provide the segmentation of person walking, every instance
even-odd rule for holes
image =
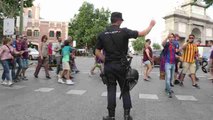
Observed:
[[[52,46],[53,48],[52,43],[53,42],[49,42],[48,46],[48,50],[49,60],[49,70],[52,71],[53,71],[52,67],[51,67],[53,63],[53,53]]]
[[[126,57],[128,50],[128,46],[129,38],[136,38],[139,36],[144,36],[148,34],[155,24],[154,20],[151,21],[149,26],[144,30],[140,32],[131,30],[127,28],[119,28],[123,21],[122,14],[123,13],[117,12],[113,12],[111,15],[111,26],[107,27],[105,31],[101,32],[98,36],[97,42],[96,45],[95,55],[99,58],[104,62],[104,73],[107,79],[107,99],[108,103],[107,107],[108,111],[108,116],[104,116],[102,120],[115,120],[116,97],[116,88],[117,82],[122,90],[124,91],[122,95],[123,104],[124,112],[124,120],[132,120],[132,118],[130,115],[130,110],[132,107],[131,99],[129,90],[129,86],[123,83],[125,83],[125,77],[126,73],[124,65],[122,65],[121,61],[122,61],[124,57]],[[105,54],[104,56],[102,52],[101,52],[104,48]]]
[[[61,70],[61,64],[62,64],[61,60],[62,58],[61,53],[63,42],[62,44],[62,39],[63,38],[59,37],[57,38],[58,42],[57,42],[55,47],[54,50],[56,54],[55,54],[57,66],[56,71],[57,76]]]
[[[163,40],[162,45],[164,48],[165,64],[165,81],[166,85],[165,90],[169,97],[169,98],[173,98],[172,97],[173,90],[171,89],[173,78],[174,80],[175,66],[176,52],[178,48],[174,40],[175,39],[175,35],[172,33],[171,32],[165,40]]]
[[[28,49],[28,44],[27,37],[25,36],[23,37],[22,46],[23,48],[21,49],[25,52],[22,54],[22,66],[23,66],[21,74],[21,79],[24,80],[28,80],[25,73],[26,73],[26,71],[28,68],[29,63],[28,65],[29,53],[30,51]]]
[[[38,78],[38,75],[40,70],[43,64],[45,71],[46,77],[47,79],[51,79],[50,75],[49,74],[49,66],[48,68],[49,64],[48,66],[49,62],[48,64],[49,59],[48,52],[48,45],[47,41],[48,39],[47,35],[43,35],[41,39],[41,42],[39,44],[39,53],[38,64],[34,73],[34,77],[37,78]]]
[[[62,49],[62,57],[63,55],[62,60],[62,66],[63,70],[61,74],[62,75],[59,75],[58,83],[65,83],[62,79],[64,76],[66,80],[66,84],[69,85],[73,85],[74,83],[71,79],[70,69],[71,71],[69,62],[70,60],[70,56],[72,53],[73,49],[70,45],[70,42],[67,40],[65,40],[64,43],[64,47]]]
[[[175,71],[174,78],[174,83],[172,80],[170,85],[172,86],[170,87],[174,87],[174,84],[177,84],[175,85],[179,84],[179,80],[178,75],[179,77],[179,72],[181,61],[180,57],[181,59],[181,52],[179,48],[180,48],[179,42],[180,38],[181,37],[177,34],[175,34],[175,37],[174,42],[176,46],[176,50],[175,65]]]
[[[10,38],[6,37],[8,38],[3,38],[2,43],[3,41],[3,46],[1,46],[0,51],[0,56],[1,62],[3,67],[2,80],[1,84],[4,85],[10,86],[14,83],[13,82],[10,76],[10,69],[14,63],[14,59],[13,55],[16,54],[16,55],[20,55],[23,53],[21,52],[17,52],[11,45],[11,38]]]
[[[14,60],[14,65],[12,67],[12,75],[14,82],[17,82],[21,80],[20,77],[23,67],[22,55],[20,54],[18,55],[14,55],[15,59]],[[16,39],[13,44],[13,47],[17,50],[15,51],[23,53],[23,47],[22,40],[23,42],[23,37],[19,35],[18,36],[17,34]],[[18,67],[16,72],[15,73],[16,66],[16,62],[18,65]]]
[[[89,76],[91,76],[95,74],[94,71],[96,68],[99,68],[100,72],[100,74],[103,74],[103,61],[102,63],[101,59],[98,58],[98,57],[94,55],[94,58],[95,62],[89,73]]]
[[[150,39],[146,39],[146,42],[144,46],[145,46],[143,52],[143,62],[145,66],[144,73],[144,81],[149,81],[148,78],[150,79],[151,77],[149,75],[153,67],[152,68],[153,60],[153,56],[152,49],[150,45],[151,45],[151,40]]]
[[[183,86],[183,81],[188,70],[190,71],[190,76],[192,77],[190,77],[192,81],[192,86],[196,88],[200,88],[196,82],[195,73],[196,70],[195,59],[198,53],[198,49],[196,44],[194,42],[195,36],[192,34],[191,33],[188,37],[188,39],[186,43],[182,46],[183,52],[184,50],[183,59],[183,71],[180,76],[180,86]]]

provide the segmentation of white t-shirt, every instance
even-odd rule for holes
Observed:
[[[55,56],[61,56],[60,52],[61,50],[61,43],[57,42],[55,46],[55,50],[58,50],[54,52],[56,53]]]

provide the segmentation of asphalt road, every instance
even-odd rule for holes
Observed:
[[[0,86],[0,120],[102,120],[102,116],[107,115],[106,87],[99,77],[99,71],[96,69],[96,75],[89,77],[88,73],[94,63],[94,59],[90,57],[76,57],[76,63],[81,73],[73,74],[75,85],[70,86],[63,84],[57,84],[57,78],[54,71],[51,72],[52,79],[48,80],[45,77],[43,68],[40,72],[39,78],[34,78],[33,75],[35,69],[35,65],[31,66],[27,71],[28,81],[22,81],[11,87]],[[143,81],[142,77],[141,60],[140,56],[135,56],[132,63],[132,67],[137,69],[140,73],[139,82],[131,92],[132,102],[133,106],[131,114],[135,120],[213,120],[213,84],[207,79],[208,75],[200,71],[199,70],[197,75],[200,79],[199,84],[202,89],[197,89],[192,87],[190,79],[186,76],[185,80],[184,87],[176,86],[173,88],[174,92],[173,98],[168,98],[164,91],[165,85],[165,81],[159,79],[159,68],[154,68],[151,74],[152,79],[149,82]],[[122,100],[117,99],[116,120],[123,120],[123,109]],[[117,87],[118,96],[120,92],[119,87]],[[0,74],[3,74],[1,69]]]

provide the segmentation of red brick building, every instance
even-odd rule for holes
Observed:
[[[38,43],[43,35],[47,35],[50,42],[56,42],[57,35],[58,36],[62,38],[62,40],[63,40],[67,38],[68,34],[68,22],[49,21],[46,21],[40,18],[40,6],[38,5],[39,6],[34,6],[29,8],[25,8],[24,11],[24,15],[27,19],[27,22],[24,28],[23,33],[25,35],[27,35],[29,41]]]

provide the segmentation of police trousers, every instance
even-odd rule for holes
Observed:
[[[107,109],[110,110],[115,110],[116,106],[116,89],[117,83],[118,83],[120,87],[120,91],[122,91],[123,86],[124,88],[122,96],[123,103],[123,107],[124,109],[128,109],[132,108],[131,99],[128,85],[126,83],[124,87],[125,80],[125,74],[126,76],[125,69],[120,63],[105,63],[104,68],[104,74],[106,75],[107,79],[107,98],[108,104]]]

